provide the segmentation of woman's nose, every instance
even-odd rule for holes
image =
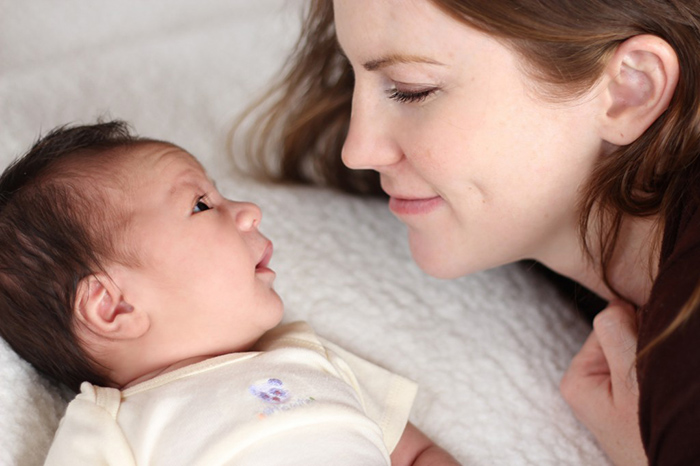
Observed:
[[[234,212],[236,226],[243,231],[248,231],[258,227],[262,218],[262,213],[260,208],[256,204],[248,202],[241,202],[231,201]]]
[[[403,153],[395,138],[391,120],[390,109],[383,108],[380,101],[367,97],[356,87],[353,97],[352,108],[349,130],[342,151],[342,161],[350,169],[371,169],[382,172],[382,168],[395,164],[403,158]]]

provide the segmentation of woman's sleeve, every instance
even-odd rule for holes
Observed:
[[[651,465],[681,465],[700,464],[700,310],[696,308],[689,318],[660,344],[651,349],[647,356],[642,355],[638,363],[640,395],[640,424],[643,442]],[[641,309],[640,322],[640,350],[646,346],[670,324],[698,286],[700,278],[700,208],[690,215],[685,216],[676,231],[672,231],[672,249],[662,263],[648,305]]]

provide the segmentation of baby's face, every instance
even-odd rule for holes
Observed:
[[[137,308],[147,311],[151,320],[147,338],[153,339],[149,346],[163,352],[159,355],[164,365],[193,357],[208,356],[246,350],[266,331],[278,324],[282,316],[284,306],[272,286],[276,274],[266,266],[272,254],[272,243],[257,230],[262,216],[260,210],[255,204],[232,201],[222,197],[197,161],[191,155],[176,147],[164,144],[149,144],[136,148],[124,163],[131,188],[124,192],[130,222],[124,235],[128,247],[139,259],[139,264],[129,267],[123,291],[125,301]]]

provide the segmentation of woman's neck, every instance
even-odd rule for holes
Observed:
[[[657,275],[661,248],[661,237],[658,233],[658,218],[630,218],[623,222],[618,243],[618,254],[614,257],[609,269],[610,282],[621,295],[629,300],[635,305],[640,306],[646,303],[649,299],[652,287]]]
[[[616,251],[608,267],[608,280],[614,292],[605,284],[599,266],[601,254],[597,249],[592,250],[592,260],[580,249],[569,256],[569,260],[562,260],[557,263],[545,264],[557,272],[578,282],[606,300],[611,300],[619,296],[637,306],[645,304],[649,298],[658,267],[660,247],[660,238],[657,234],[657,218],[630,218],[623,220],[616,246]]]

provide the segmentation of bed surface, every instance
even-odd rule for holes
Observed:
[[[449,281],[430,279],[411,262],[404,227],[390,213],[383,202],[362,200],[324,189],[261,185],[232,172],[225,154],[226,133],[237,113],[259,92],[280,67],[297,34],[301,0],[124,0],[117,2],[86,0],[35,0],[28,2],[0,0],[0,163],[4,168],[42,133],[62,123],[89,123],[100,117],[127,119],[141,135],[173,141],[199,157],[226,196],[259,203],[264,215],[261,230],[276,243],[272,266],[277,272],[276,288],[286,303],[286,321],[307,319],[318,333],[368,359],[415,380],[421,387],[410,419],[466,465],[602,465],[609,464],[590,434],[576,421],[558,393],[559,380],[590,329],[555,289],[530,269],[517,264]],[[0,465],[41,465],[66,403],[66,394],[48,385],[0,340]]]

